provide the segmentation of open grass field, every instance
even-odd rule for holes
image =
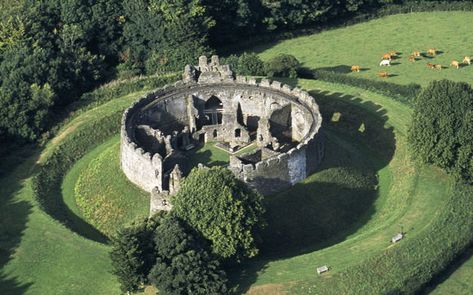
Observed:
[[[376,75],[380,71],[385,70],[392,75],[387,81],[401,84],[416,83],[425,85],[433,80],[445,78],[456,81],[463,81],[473,84],[473,66],[463,66],[458,70],[448,66],[452,60],[462,61],[465,55],[473,56],[473,41],[472,26],[473,12],[455,12],[435,12],[394,15],[355,25],[344,28],[331,30],[316,34],[287,40],[272,44],[258,47],[253,49],[265,60],[281,53],[291,54],[300,60],[303,66],[312,69],[324,69],[377,80],[382,80]],[[423,58],[414,63],[408,61],[408,57],[415,49],[425,53],[430,48],[435,48],[441,52],[436,58]],[[394,59],[392,67],[380,67],[379,63],[384,53],[392,50],[401,53],[399,59]],[[445,69],[440,70],[433,70],[426,67],[427,62],[444,65]],[[360,65],[363,70],[358,73],[350,73],[350,67],[355,64]]]

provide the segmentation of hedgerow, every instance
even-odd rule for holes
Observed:
[[[350,85],[381,94],[412,107],[417,97],[423,88],[420,85],[412,83],[407,85],[403,85],[382,81],[377,81],[364,78],[354,77],[339,73],[322,70],[312,70],[304,69],[299,71],[299,76],[302,78],[316,79],[329,82]]]

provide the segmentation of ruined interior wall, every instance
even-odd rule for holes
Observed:
[[[266,79],[256,84],[256,80],[239,77],[232,83],[202,85],[194,84],[185,84],[181,81],[150,94],[136,102],[124,113],[122,128],[122,168],[130,180],[147,191],[151,191],[154,186],[162,186],[162,160],[147,153],[137,147],[134,132],[134,120],[140,120],[143,114],[153,115],[153,109],[169,111],[175,122],[167,121],[169,126],[177,122],[187,125],[190,119],[188,115],[196,112],[188,110],[188,96],[194,96],[204,101],[214,94],[222,100],[224,107],[229,106],[226,111],[235,111],[239,101],[245,117],[252,116],[267,117],[272,104],[278,103],[281,108],[289,103],[295,105],[293,117],[299,116],[299,125],[293,127],[297,130],[294,139],[300,142],[297,146],[286,153],[271,157],[255,164],[244,165],[233,160],[229,168],[241,179],[265,195],[272,194],[285,189],[303,179],[315,170],[323,154],[323,145],[319,131],[321,124],[321,117],[317,105],[312,97],[307,93],[299,89],[293,89],[278,82],[270,82]],[[154,118],[154,122],[161,128],[161,121]],[[199,105],[194,105],[197,110]]]

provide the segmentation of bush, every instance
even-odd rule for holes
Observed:
[[[281,54],[274,57],[265,63],[265,69],[267,76],[272,77],[282,77],[297,78],[297,73],[300,67],[300,63],[294,56],[286,54]]]
[[[239,260],[243,258],[255,256],[258,252],[257,244],[259,237],[259,231],[264,225],[262,218],[264,211],[262,203],[262,196],[250,189],[242,182],[237,179],[228,169],[221,167],[210,168],[194,168],[184,181],[179,191],[173,198],[173,211],[201,234],[205,238],[211,242],[213,252],[222,258]]]
[[[445,80],[432,82],[421,94],[415,105],[412,123],[409,133],[409,142],[414,155],[426,163],[433,164],[445,169],[458,178],[462,178],[468,182],[473,183],[473,164],[472,160],[473,152],[473,90],[469,84],[461,82],[456,82]]]
[[[235,55],[231,55],[226,58],[222,58],[222,64],[226,64],[230,65],[231,69],[238,75],[247,76],[261,76],[265,74],[264,62],[260,59],[258,55],[254,53],[244,53],[239,56]]]
[[[337,83],[344,84],[361,88],[378,93],[388,96],[409,106],[413,106],[416,98],[422,89],[420,85],[412,83],[407,85],[401,85],[383,81],[376,81],[364,78],[354,77],[344,74],[327,71],[315,70],[301,69],[298,74],[302,78],[316,79],[333,83]]]

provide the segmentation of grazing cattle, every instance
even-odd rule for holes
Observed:
[[[460,65],[458,61],[456,60],[452,60],[450,64],[450,66],[456,67],[458,70],[460,67]]]
[[[435,64],[434,67],[435,65],[435,69],[440,70],[444,67],[440,64]]]
[[[383,55],[382,59],[389,60],[391,60],[391,54],[387,53]]]
[[[390,66],[391,61],[387,59],[385,59],[381,61],[379,65],[382,66]]]
[[[427,54],[431,56],[436,56],[437,50],[434,48],[430,48],[429,50],[428,48]]]
[[[354,72],[360,72],[361,67],[358,65],[352,65],[351,67],[351,71]]]
[[[431,68],[432,69],[436,68],[435,67],[435,65],[429,62],[428,64],[427,62],[427,67]]]
[[[388,53],[391,57],[396,56],[397,56],[397,51],[389,51]]]
[[[469,56],[465,56],[463,60],[463,63],[470,65],[471,65],[471,57]]]
[[[414,57],[420,57],[421,55],[420,51],[414,51],[413,54]]]
[[[408,61],[413,62],[417,61],[416,60],[415,56],[414,55],[410,55],[408,58]]]
[[[378,76],[382,78],[387,78],[389,77],[389,73],[388,73],[384,71],[380,72],[379,71]]]

